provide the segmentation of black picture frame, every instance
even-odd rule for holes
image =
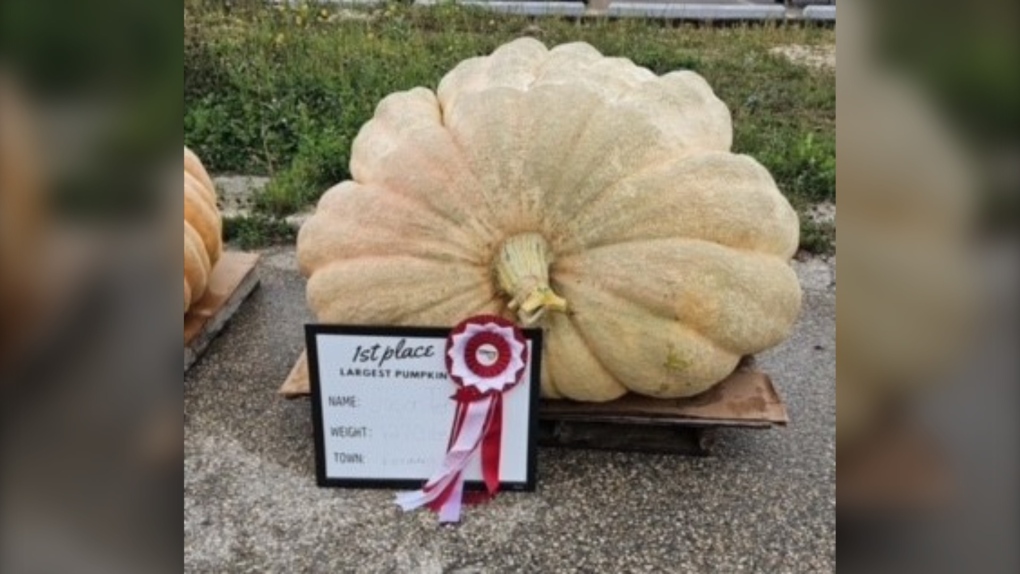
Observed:
[[[314,434],[316,481],[319,487],[410,490],[420,489],[428,479],[415,480],[384,478],[340,478],[327,476],[326,468],[325,435],[317,339],[319,335],[381,336],[416,338],[447,338],[452,328],[437,327],[406,327],[323,324],[309,323],[305,325],[305,335],[311,399],[311,412]],[[500,491],[532,492],[536,490],[538,418],[543,335],[541,329],[521,329],[522,334],[531,344],[530,363],[530,380],[520,384],[529,391],[529,405],[526,482],[500,481]],[[485,487],[481,481],[465,481],[465,491],[482,491]]]

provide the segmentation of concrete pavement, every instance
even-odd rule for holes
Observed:
[[[787,402],[791,418],[789,428],[772,430],[732,430],[721,432],[712,458],[540,449],[538,493],[500,495],[493,503],[468,509],[462,525],[438,528],[434,515],[424,512],[399,514],[388,491],[320,489],[315,486],[309,402],[280,400],[275,393],[302,346],[302,323],[311,319],[304,304],[304,288],[291,247],[266,250],[259,270],[263,284],[185,379],[185,569],[189,572],[455,572],[831,572],[835,566],[835,312],[834,264],[818,260],[796,264],[805,288],[805,308],[794,335],[787,343],[759,358]]]

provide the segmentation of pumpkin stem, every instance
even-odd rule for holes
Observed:
[[[494,265],[497,280],[500,287],[511,299],[508,305],[510,309],[516,311],[522,324],[526,326],[532,325],[539,321],[547,310],[563,312],[567,311],[567,302],[553,291],[549,285],[548,269],[552,259],[552,253],[546,240],[539,233],[527,233],[511,237],[502,246]]]

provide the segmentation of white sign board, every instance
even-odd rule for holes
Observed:
[[[448,375],[444,355],[449,330],[440,328],[414,328],[307,325],[306,332],[316,449],[317,480],[319,485],[418,489],[440,466],[447,450],[457,404],[452,398],[457,388]],[[529,346],[528,361],[521,383],[504,393],[502,445],[500,451],[500,488],[506,490],[534,490],[535,477],[535,444],[539,387],[541,331],[523,330]],[[467,488],[478,487],[482,478],[477,452],[466,472]]]

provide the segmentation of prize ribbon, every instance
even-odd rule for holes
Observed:
[[[457,403],[448,449],[441,466],[419,491],[397,494],[397,503],[405,512],[425,505],[439,514],[440,522],[459,522],[464,497],[463,486],[463,472],[473,455],[480,450],[482,473],[488,499],[496,495],[499,485],[503,411],[503,395],[520,382],[528,361],[528,350],[524,336],[514,324],[497,316],[481,315],[464,320],[452,330],[447,342],[445,359],[447,370],[458,390],[452,397]]]

